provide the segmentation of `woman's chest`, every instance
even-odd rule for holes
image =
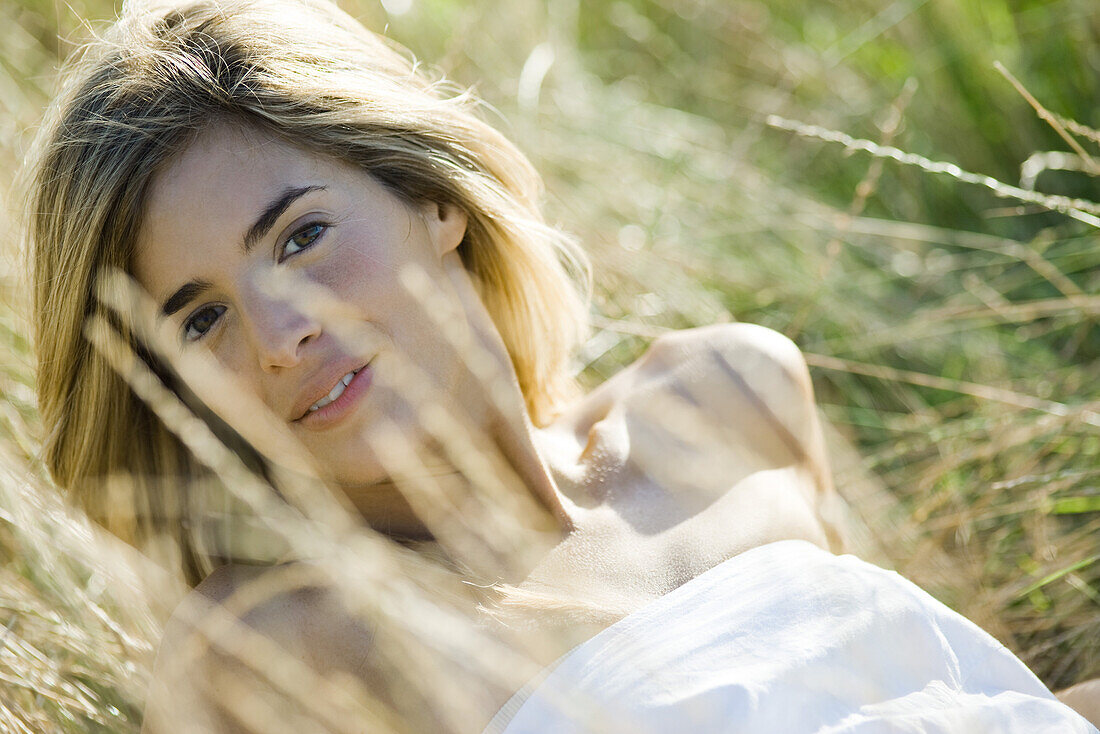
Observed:
[[[578,458],[562,472],[564,489],[573,504],[574,528],[527,578],[530,583],[564,590],[628,612],[647,601],[660,596],[740,552],[776,540],[797,537],[825,544],[813,507],[814,482],[807,469],[747,412],[723,424],[711,412],[678,398],[673,384],[628,394],[583,433],[573,432],[571,452]]]
[[[800,538],[825,546],[826,542],[805,491],[808,475],[796,466],[757,471],[740,478],[723,493],[699,492],[692,496],[679,496],[676,490],[652,480],[637,478],[633,486],[614,490],[613,497],[577,512],[575,527],[528,576],[528,581],[552,589],[561,589],[591,601],[595,607],[603,605],[629,613],[642,604],[663,595],[740,552],[778,540]]]

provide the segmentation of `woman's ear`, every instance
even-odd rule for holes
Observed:
[[[428,229],[436,254],[441,257],[455,250],[462,241],[465,235],[467,226],[467,214],[460,208],[452,204],[430,202],[423,205],[422,210],[423,217]]]

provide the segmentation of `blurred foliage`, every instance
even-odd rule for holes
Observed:
[[[768,114],[838,130],[1015,184],[1031,154],[1068,147],[992,65],[999,60],[1050,111],[1086,125],[1100,125],[1100,7],[1092,0],[836,0],[829,2],[730,0],[537,0],[461,2],[442,0],[344,1],[345,7],[460,84],[474,84],[492,108],[486,113],[529,154],[545,176],[550,217],[581,237],[592,253],[597,272],[596,329],[581,357],[585,380],[594,384],[640,353],[649,338],[663,330],[733,319],[762,323],[792,336],[808,355],[824,414],[856,444],[862,459],[835,478],[843,494],[865,472],[879,480],[892,502],[872,507],[848,493],[898,569],[997,635],[1054,688],[1100,674],[1100,378],[1100,251],[1093,228],[1057,213],[997,197],[987,190],[767,127]],[[13,171],[49,95],[58,56],[115,8],[99,0],[7,0],[0,8],[0,160]],[[33,456],[30,365],[13,247],[5,251],[3,337],[4,438]],[[1097,200],[1097,178],[1075,171],[1044,171],[1036,187],[1045,192]],[[45,583],[7,553],[1,557],[31,585]],[[97,730],[78,717],[63,730]],[[100,670],[124,663],[100,660]]]

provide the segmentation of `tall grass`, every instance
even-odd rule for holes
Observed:
[[[1095,156],[1100,11],[1090,0],[949,2],[842,0],[830,3],[678,0],[555,0],[467,4],[437,0],[390,1],[384,7],[365,2],[343,4],[460,83],[474,84],[499,113],[498,124],[530,154],[547,179],[547,209],[587,244],[597,266],[596,330],[578,359],[586,382],[595,384],[638,355],[660,331],[734,319],[762,323],[792,336],[808,356],[823,414],[832,426],[836,484],[873,540],[871,552],[978,622],[1014,650],[1053,688],[1100,675],[1100,259],[1094,226],[1059,209],[1093,213],[1088,202],[1061,208],[1051,199],[1021,193],[1021,165],[1046,151],[1075,152],[993,65],[997,60]],[[152,657],[165,617],[184,592],[177,580],[100,533],[62,503],[36,458],[33,370],[11,177],[0,178],[5,238],[0,276],[0,468],[0,728],[12,731],[136,731]],[[0,166],[15,171],[52,87],[58,59],[115,7],[99,0],[63,4],[12,0],[0,6]],[[1035,188],[1050,196],[1087,200],[1100,197],[1088,163],[1031,170]]]

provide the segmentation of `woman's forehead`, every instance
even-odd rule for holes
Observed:
[[[154,177],[147,197],[132,268],[140,283],[152,291],[159,285],[160,276],[191,259],[202,258],[202,243],[243,243],[250,226],[275,196],[289,187],[326,187],[347,177],[346,166],[301,149],[264,132],[226,124],[217,124],[199,134],[168,166]]]
[[[312,175],[324,167],[320,158],[262,131],[224,123],[217,123],[199,134],[187,147],[153,178],[146,206],[146,221],[152,223],[194,206],[216,204],[231,196],[234,203],[288,177]]]
[[[409,216],[402,202],[364,170],[349,163],[298,147],[262,130],[220,123],[204,131],[152,180],[130,268],[138,283],[158,301],[189,279],[213,280],[269,235],[278,234],[280,220],[317,206],[329,215],[367,217],[381,226]]]

